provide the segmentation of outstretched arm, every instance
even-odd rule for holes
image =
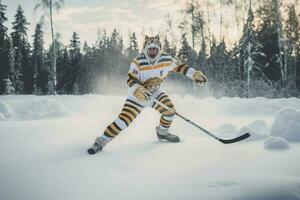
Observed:
[[[174,67],[172,71],[174,72],[183,74],[195,81],[197,83],[203,83],[207,82],[207,77],[199,70],[195,70],[194,68],[190,67],[189,67],[185,64],[176,64],[176,60],[175,62],[174,60],[172,64]]]

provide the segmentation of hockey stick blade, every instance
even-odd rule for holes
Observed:
[[[174,110],[165,105],[160,102],[156,100],[153,101],[166,109],[171,111],[176,115],[182,119],[196,127],[201,130],[205,133],[217,140],[224,144],[229,144],[241,141],[249,137],[250,137],[250,133],[246,133],[238,137],[231,139],[222,139],[218,137],[212,133],[195,123],[185,117]]]
[[[250,138],[250,133],[246,133],[238,137],[231,139],[226,140],[228,139],[220,139],[218,140],[224,144],[229,144],[241,141],[248,138],[249,136]]]

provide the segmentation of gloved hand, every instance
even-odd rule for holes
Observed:
[[[196,83],[200,85],[207,82],[207,77],[200,71],[195,71],[193,77],[193,79]]]
[[[133,93],[136,98],[141,101],[146,101],[150,100],[151,95],[151,91],[147,89],[144,86],[140,85],[135,89],[134,93]]]

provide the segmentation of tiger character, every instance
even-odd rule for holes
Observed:
[[[120,113],[112,123],[108,125],[101,136],[97,137],[92,147],[88,149],[88,154],[94,154],[102,150],[104,146],[119,134],[123,130],[127,128],[131,123],[141,112],[146,107],[151,107],[158,111],[161,115],[159,124],[156,128],[156,133],[159,140],[163,140],[171,142],[179,142],[180,138],[176,135],[170,133],[169,130],[171,124],[174,118],[174,112],[171,111],[154,102],[156,100],[174,110],[176,110],[169,96],[160,89],[161,84],[170,72],[175,72],[183,74],[195,81],[197,83],[203,83],[207,82],[207,77],[200,71],[195,70],[195,69],[184,64],[178,64],[176,60],[170,56],[163,53],[161,53],[161,44],[159,36],[152,37],[146,36],[143,45],[143,51],[137,57],[133,59],[130,65],[127,82],[128,86],[128,94],[124,105]]]

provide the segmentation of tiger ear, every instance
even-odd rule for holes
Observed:
[[[160,39],[159,36],[160,35],[156,35],[155,37],[158,41]]]
[[[149,36],[145,35],[145,41],[149,39]]]

